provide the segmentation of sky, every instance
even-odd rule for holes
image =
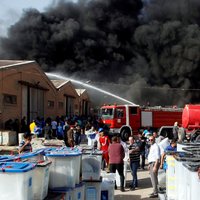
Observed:
[[[46,8],[50,5],[54,4],[54,3],[59,0],[13,0],[0,0],[0,36],[6,36],[8,27],[9,27],[17,22],[25,9],[31,8],[35,8],[41,12],[45,11],[45,7]],[[69,1],[71,0],[67,0],[65,1]],[[75,1],[77,0],[73,0]]]

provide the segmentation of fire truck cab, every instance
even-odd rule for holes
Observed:
[[[103,106],[101,110],[101,117],[105,125],[106,124],[110,129],[110,134],[113,135],[117,133],[119,134],[120,132],[120,135],[123,140],[127,140],[131,133],[135,130],[138,130],[140,126],[140,116],[139,114],[140,110],[138,106],[122,105],[114,105],[110,106]]]
[[[134,105],[104,105],[101,109],[101,117],[104,123],[105,124],[110,128],[109,133],[112,135],[116,134],[120,134],[121,139],[124,141],[128,140],[129,135],[134,135],[138,134],[139,129],[144,128],[150,127],[154,129],[158,129],[162,126],[169,126],[173,125],[176,120],[179,123],[181,123],[182,111],[182,109],[172,108],[163,108],[159,106],[158,107],[154,107],[142,108],[140,106]]]

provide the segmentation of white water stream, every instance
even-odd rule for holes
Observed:
[[[107,91],[94,86],[88,83],[84,83],[84,82],[73,79],[59,74],[53,73],[47,73],[45,74],[49,77],[58,79],[63,80],[70,81],[81,85],[85,87],[90,88],[105,94],[113,97],[117,99],[132,105],[137,106],[137,105],[132,102],[125,99],[119,96],[114,94]]]

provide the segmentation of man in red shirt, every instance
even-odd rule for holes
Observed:
[[[118,138],[116,136],[112,137],[112,145],[111,143],[108,149],[109,155],[110,172],[113,173],[115,173],[117,169],[120,177],[120,189],[123,193],[125,191],[124,186],[124,172],[123,174],[124,168],[123,170],[124,166],[123,160],[125,156],[124,148],[123,147],[119,142]],[[115,187],[116,189],[116,186]]]
[[[110,142],[110,140],[108,136],[106,135],[105,134],[104,130],[103,128],[99,128],[99,142],[100,150],[103,151],[103,161],[104,159],[106,163],[106,167],[108,167],[109,163],[109,159],[108,150]]]

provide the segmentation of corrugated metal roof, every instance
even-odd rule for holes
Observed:
[[[11,67],[18,66],[16,65],[21,65],[30,63],[34,63],[36,61],[31,61],[17,60],[0,60],[0,69]]]

